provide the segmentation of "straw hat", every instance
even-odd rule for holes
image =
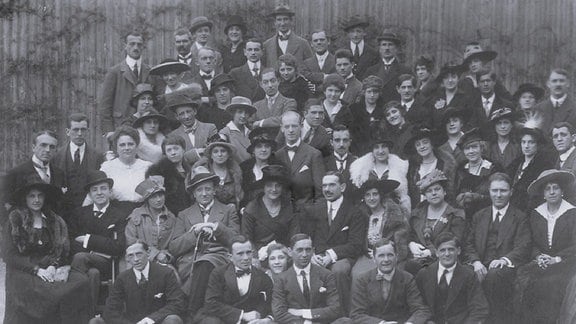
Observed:
[[[546,170],[541,173],[536,180],[531,183],[528,188],[528,193],[535,196],[542,195],[544,186],[549,183],[556,183],[561,186],[563,191],[567,191],[572,183],[573,184],[575,180],[575,176],[571,172],[566,170],[562,170],[550,169],[551,170]]]

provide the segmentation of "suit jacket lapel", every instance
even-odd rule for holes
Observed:
[[[234,265],[230,263],[224,274],[224,278],[226,283],[226,286],[231,288],[230,291],[232,295],[230,296],[226,296],[224,297],[228,300],[239,300],[237,299],[241,297],[240,296],[237,279],[236,277]],[[253,278],[254,276],[253,275],[251,280],[250,285],[252,285]]]
[[[485,250],[487,240],[487,236],[489,229],[492,216],[491,213],[491,209],[486,209],[485,212],[480,215],[480,219],[479,222],[478,227],[480,230],[478,234],[479,234],[480,245],[483,250],[481,253],[482,255]]]
[[[514,218],[513,211],[510,206],[502,219],[498,233],[497,247],[498,247],[503,243],[504,239],[508,236],[514,225]]]
[[[340,231],[343,227],[343,223],[346,219],[346,215],[349,213],[347,203],[343,201],[338,211],[329,228],[329,232],[328,239],[329,239],[336,233]],[[326,220],[328,216],[329,215],[326,215]]]
[[[464,282],[463,273],[461,267],[463,266],[459,264],[457,264],[455,269],[454,270],[452,278],[449,287],[448,294],[446,302],[446,308],[448,308],[454,301],[458,296],[459,292],[461,289]]]
[[[426,300],[429,304],[430,308],[434,309],[436,291],[438,287],[437,277],[438,267],[438,263],[436,262],[430,266],[429,274],[430,274],[425,283],[426,289],[425,287],[424,291],[426,294]]]
[[[294,157],[291,163],[292,167],[291,168],[293,174],[296,175],[300,172],[300,169],[303,163],[304,163],[304,159],[307,155],[303,147],[304,143],[300,143],[300,144],[297,150],[294,155]],[[289,157],[288,160],[289,162]]]
[[[136,79],[132,71],[132,67],[129,67],[125,60],[122,63],[121,70],[123,73],[123,77],[128,80],[128,81],[134,85],[138,84]]]
[[[294,36],[293,32],[291,32],[288,39],[288,43],[286,49],[286,54],[290,53],[291,54],[295,52],[296,46],[296,40]]]
[[[224,209],[223,209],[221,204],[215,200],[214,199],[214,204],[211,209],[209,214],[208,221],[211,222],[222,222],[222,221],[224,217]]]
[[[289,280],[288,284],[291,285],[296,293],[297,298],[299,302],[299,304],[306,308],[307,308],[311,307],[306,303],[304,296],[297,279],[297,275],[295,269],[294,271],[294,267],[290,267],[288,275],[288,280]],[[312,276],[311,274],[310,277]]]

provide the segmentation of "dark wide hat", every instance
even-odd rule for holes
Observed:
[[[211,137],[207,140],[207,145],[204,152],[204,155],[209,157],[211,154],[213,149],[218,146],[223,147],[227,149],[230,155],[229,159],[234,159],[236,152],[236,147],[224,138],[220,134],[216,134]]]
[[[442,66],[438,75],[436,79],[438,82],[442,82],[443,78],[448,74],[455,74],[459,76],[465,71],[465,67],[460,61],[456,60],[453,60],[448,62]]]
[[[137,84],[132,93],[132,96],[129,103],[131,106],[136,107],[137,105],[137,101],[140,96],[144,94],[151,94],[153,98],[155,95],[152,85],[147,83],[139,83],[141,84]]]
[[[483,141],[484,139],[479,128],[474,128],[463,134],[459,141],[458,140],[457,146],[462,149],[468,144],[474,142],[479,141]]]
[[[11,202],[16,205],[21,206],[26,206],[26,196],[31,190],[36,189],[44,193],[45,197],[44,207],[47,204],[53,204],[57,202],[62,195],[62,191],[57,188],[56,186],[43,182],[36,173],[34,173],[26,177],[22,184],[12,193],[11,198]]]
[[[459,118],[462,120],[463,124],[467,123],[468,120],[470,116],[470,113],[467,113],[466,110],[461,107],[448,107],[444,113],[442,117],[442,123],[444,126],[448,122],[450,118],[455,118],[453,117]]]
[[[265,183],[272,182],[278,182],[286,186],[290,184],[290,180],[287,169],[282,165],[275,164],[277,165],[269,165],[262,168],[263,175],[261,179],[255,183],[255,187],[263,187]]]
[[[419,140],[424,138],[428,138],[432,141],[432,146],[436,146],[437,144],[438,135],[433,130],[426,128],[419,128],[413,130],[412,135],[408,140],[405,145],[403,149],[404,153],[408,155],[412,155],[417,153],[415,147],[415,143]]]
[[[98,170],[93,170],[88,172],[87,177],[87,182],[84,187],[84,191],[89,191],[91,186],[104,182],[108,183],[110,188],[112,188],[114,184],[114,183],[113,179],[109,178],[104,171]]]
[[[189,29],[190,33],[194,34],[198,28],[205,26],[208,26],[211,30],[213,26],[213,22],[208,19],[207,17],[203,16],[199,16],[192,19],[190,28]]]
[[[367,28],[369,26],[369,22],[362,18],[358,16],[354,16],[344,23],[342,29],[346,32],[355,27]]]
[[[569,190],[571,185],[574,184],[575,178],[574,174],[572,172],[565,170],[550,169],[544,171],[529,185],[528,190],[528,194],[535,196],[542,195],[544,186],[549,183],[556,183],[561,186],[562,190],[565,192]]]
[[[224,85],[228,85],[233,86],[235,82],[235,81],[229,74],[225,73],[222,73],[217,75],[211,80],[211,85],[210,92],[212,95],[217,88],[218,87]]]
[[[186,179],[186,190],[190,195],[196,187],[200,184],[206,182],[211,182],[215,184],[213,185],[218,185],[220,178],[216,175],[208,170],[205,166],[200,166],[193,169],[190,174]]]
[[[192,93],[183,89],[184,90],[179,90],[165,95],[165,109],[169,109],[173,111],[177,108],[183,106],[187,106],[196,109],[198,108],[199,104],[197,100],[201,98],[200,95]]]
[[[377,41],[380,42],[384,40],[387,40],[392,42],[396,44],[396,46],[400,46],[402,42],[402,41],[396,33],[389,32],[385,32],[383,33],[377,37]]]
[[[150,108],[141,112],[140,117],[134,121],[132,127],[137,128],[142,127],[143,124],[146,120],[154,118],[157,119],[160,125],[159,129],[163,129],[166,128],[169,122],[167,118],[163,115],[159,113],[156,109],[152,108]]]
[[[251,100],[245,97],[240,96],[236,96],[231,99],[231,100],[230,104],[226,107],[226,111],[233,116],[237,109],[245,109],[246,111],[249,115],[253,115],[256,111],[257,110],[253,105]]]
[[[470,46],[472,47],[467,47],[467,48],[464,54],[464,60],[463,65],[468,66],[472,59],[479,59],[484,62],[488,62],[494,60],[497,56],[497,52],[489,50],[484,50],[479,46]]]
[[[376,189],[381,195],[385,195],[394,191],[400,184],[397,180],[382,180],[370,179],[363,183],[360,189],[361,194],[364,195],[368,190],[372,189]]]
[[[242,17],[238,15],[233,15],[229,17],[229,18],[224,29],[224,33],[226,34],[228,33],[228,29],[233,26],[238,26],[241,30],[243,35],[246,36],[247,28],[247,27]]]
[[[372,147],[377,144],[385,144],[391,150],[394,146],[394,141],[389,137],[382,131],[375,131],[377,132],[373,132],[370,141],[371,148]]]
[[[268,143],[271,147],[272,151],[275,151],[277,144],[274,137],[268,129],[260,127],[251,131],[249,134],[250,145],[247,148],[247,152],[251,154],[253,153],[254,149],[258,144],[263,143]]]
[[[174,73],[179,74],[190,70],[190,66],[184,63],[179,62],[175,59],[165,59],[159,64],[151,68],[150,73],[151,75],[155,75],[160,76],[170,73]]]
[[[537,102],[541,100],[545,93],[544,89],[534,84],[530,83],[525,83],[520,85],[516,91],[513,96],[513,103],[517,103],[521,95],[527,92],[533,94]]]
[[[492,112],[490,116],[490,121],[494,124],[498,122],[499,120],[503,119],[507,119],[511,121],[512,123],[517,118],[517,114],[510,108],[506,107],[502,107]]]
[[[277,6],[269,15],[274,17],[279,15],[283,15],[293,17],[295,14],[295,12],[291,10],[288,6]]]

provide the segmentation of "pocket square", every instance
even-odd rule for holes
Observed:
[[[309,170],[309,167],[306,165],[304,165],[299,171],[299,173],[301,173],[307,170]]]
[[[345,227],[340,230],[343,231],[349,230],[349,226],[345,226]]]
[[[115,228],[115,224],[111,224],[111,225],[107,227],[107,229],[111,229]]]
[[[324,287],[320,287],[319,289],[319,293],[323,293],[327,291],[328,290]]]
[[[155,295],[154,294],[154,298],[159,299],[163,297],[164,293],[159,293]]]

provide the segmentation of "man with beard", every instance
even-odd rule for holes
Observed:
[[[571,95],[567,94],[570,87],[570,82],[567,71],[563,69],[553,69],[550,74],[546,84],[550,92],[550,97],[536,105],[535,109],[543,115],[543,122],[541,128],[544,133],[550,133],[552,130],[552,126],[558,122],[567,122],[574,126],[576,123],[576,108],[574,100]]]
[[[247,61],[243,66],[233,68],[228,74],[234,79],[236,92],[237,95],[249,98],[254,102],[264,99],[265,95],[264,90],[259,85],[259,80],[263,71],[264,67],[261,59],[263,55],[262,44],[260,40],[253,38],[246,40],[244,51]]]

